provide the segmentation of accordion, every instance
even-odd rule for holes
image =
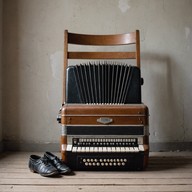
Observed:
[[[68,67],[66,71],[66,102],[62,107],[59,113],[58,119],[62,126],[61,148],[62,158],[72,170],[108,170],[110,171],[142,170],[146,168],[148,163],[149,150],[148,111],[148,107],[141,103],[141,86],[143,83],[140,72],[140,68],[134,66],[130,66],[122,64],[110,63],[87,63]]]

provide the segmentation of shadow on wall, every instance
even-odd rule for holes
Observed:
[[[5,150],[6,148],[6,141],[17,140],[20,136],[20,128],[19,130],[20,124],[19,119],[20,113],[19,115],[20,97],[20,92],[19,69],[19,57],[20,53],[19,48],[19,36],[18,25],[19,21],[18,12],[18,1],[12,1],[11,4],[4,0],[4,5],[3,14],[4,18],[3,23],[3,49],[2,80],[2,114],[3,136],[5,144]],[[7,23],[11,23],[11,25],[7,25]]]
[[[142,71],[145,76],[144,77],[145,82],[143,88],[143,101],[148,105],[150,113],[150,140],[153,142],[163,142],[180,141],[184,141],[185,137],[185,132],[183,126],[183,111],[182,78],[182,70],[176,61],[175,61],[167,55],[163,55],[154,53],[144,53],[141,57],[143,61],[142,64]]]

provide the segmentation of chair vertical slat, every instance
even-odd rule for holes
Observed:
[[[63,76],[63,102],[62,102],[64,105],[66,98],[66,92],[65,88],[66,82],[66,72],[68,64],[68,55],[67,57],[68,53],[68,32],[69,31],[65,30],[64,35],[64,61]]]

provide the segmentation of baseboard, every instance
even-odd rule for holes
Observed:
[[[4,146],[4,151],[21,151],[32,152],[36,152],[49,151],[56,152],[60,151],[60,148],[59,143],[23,143],[25,142],[20,143],[16,142],[6,141],[3,146]]]
[[[56,152],[60,151],[60,147],[59,143],[27,143],[21,142],[23,143],[8,141],[3,141],[5,142],[0,142],[0,150],[3,151],[25,151],[34,152],[51,151]],[[165,151],[192,151],[192,142],[153,142],[155,143],[150,143],[150,151],[154,152]]]
[[[154,152],[163,151],[192,151],[192,142],[153,142],[155,143],[150,143],[150,151]]]

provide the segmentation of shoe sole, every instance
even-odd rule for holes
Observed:
[[[69,170],[65,170],[67,171],[59,171],[60,174],[69,174],[73,171]]]
[[[40,175],[45,177],[54,176],[60,174],[56,171],[57,172],[53,172],[46,174],[41,174],[36,171],[30,169],[31,172],[34,173],[40,174]]]

